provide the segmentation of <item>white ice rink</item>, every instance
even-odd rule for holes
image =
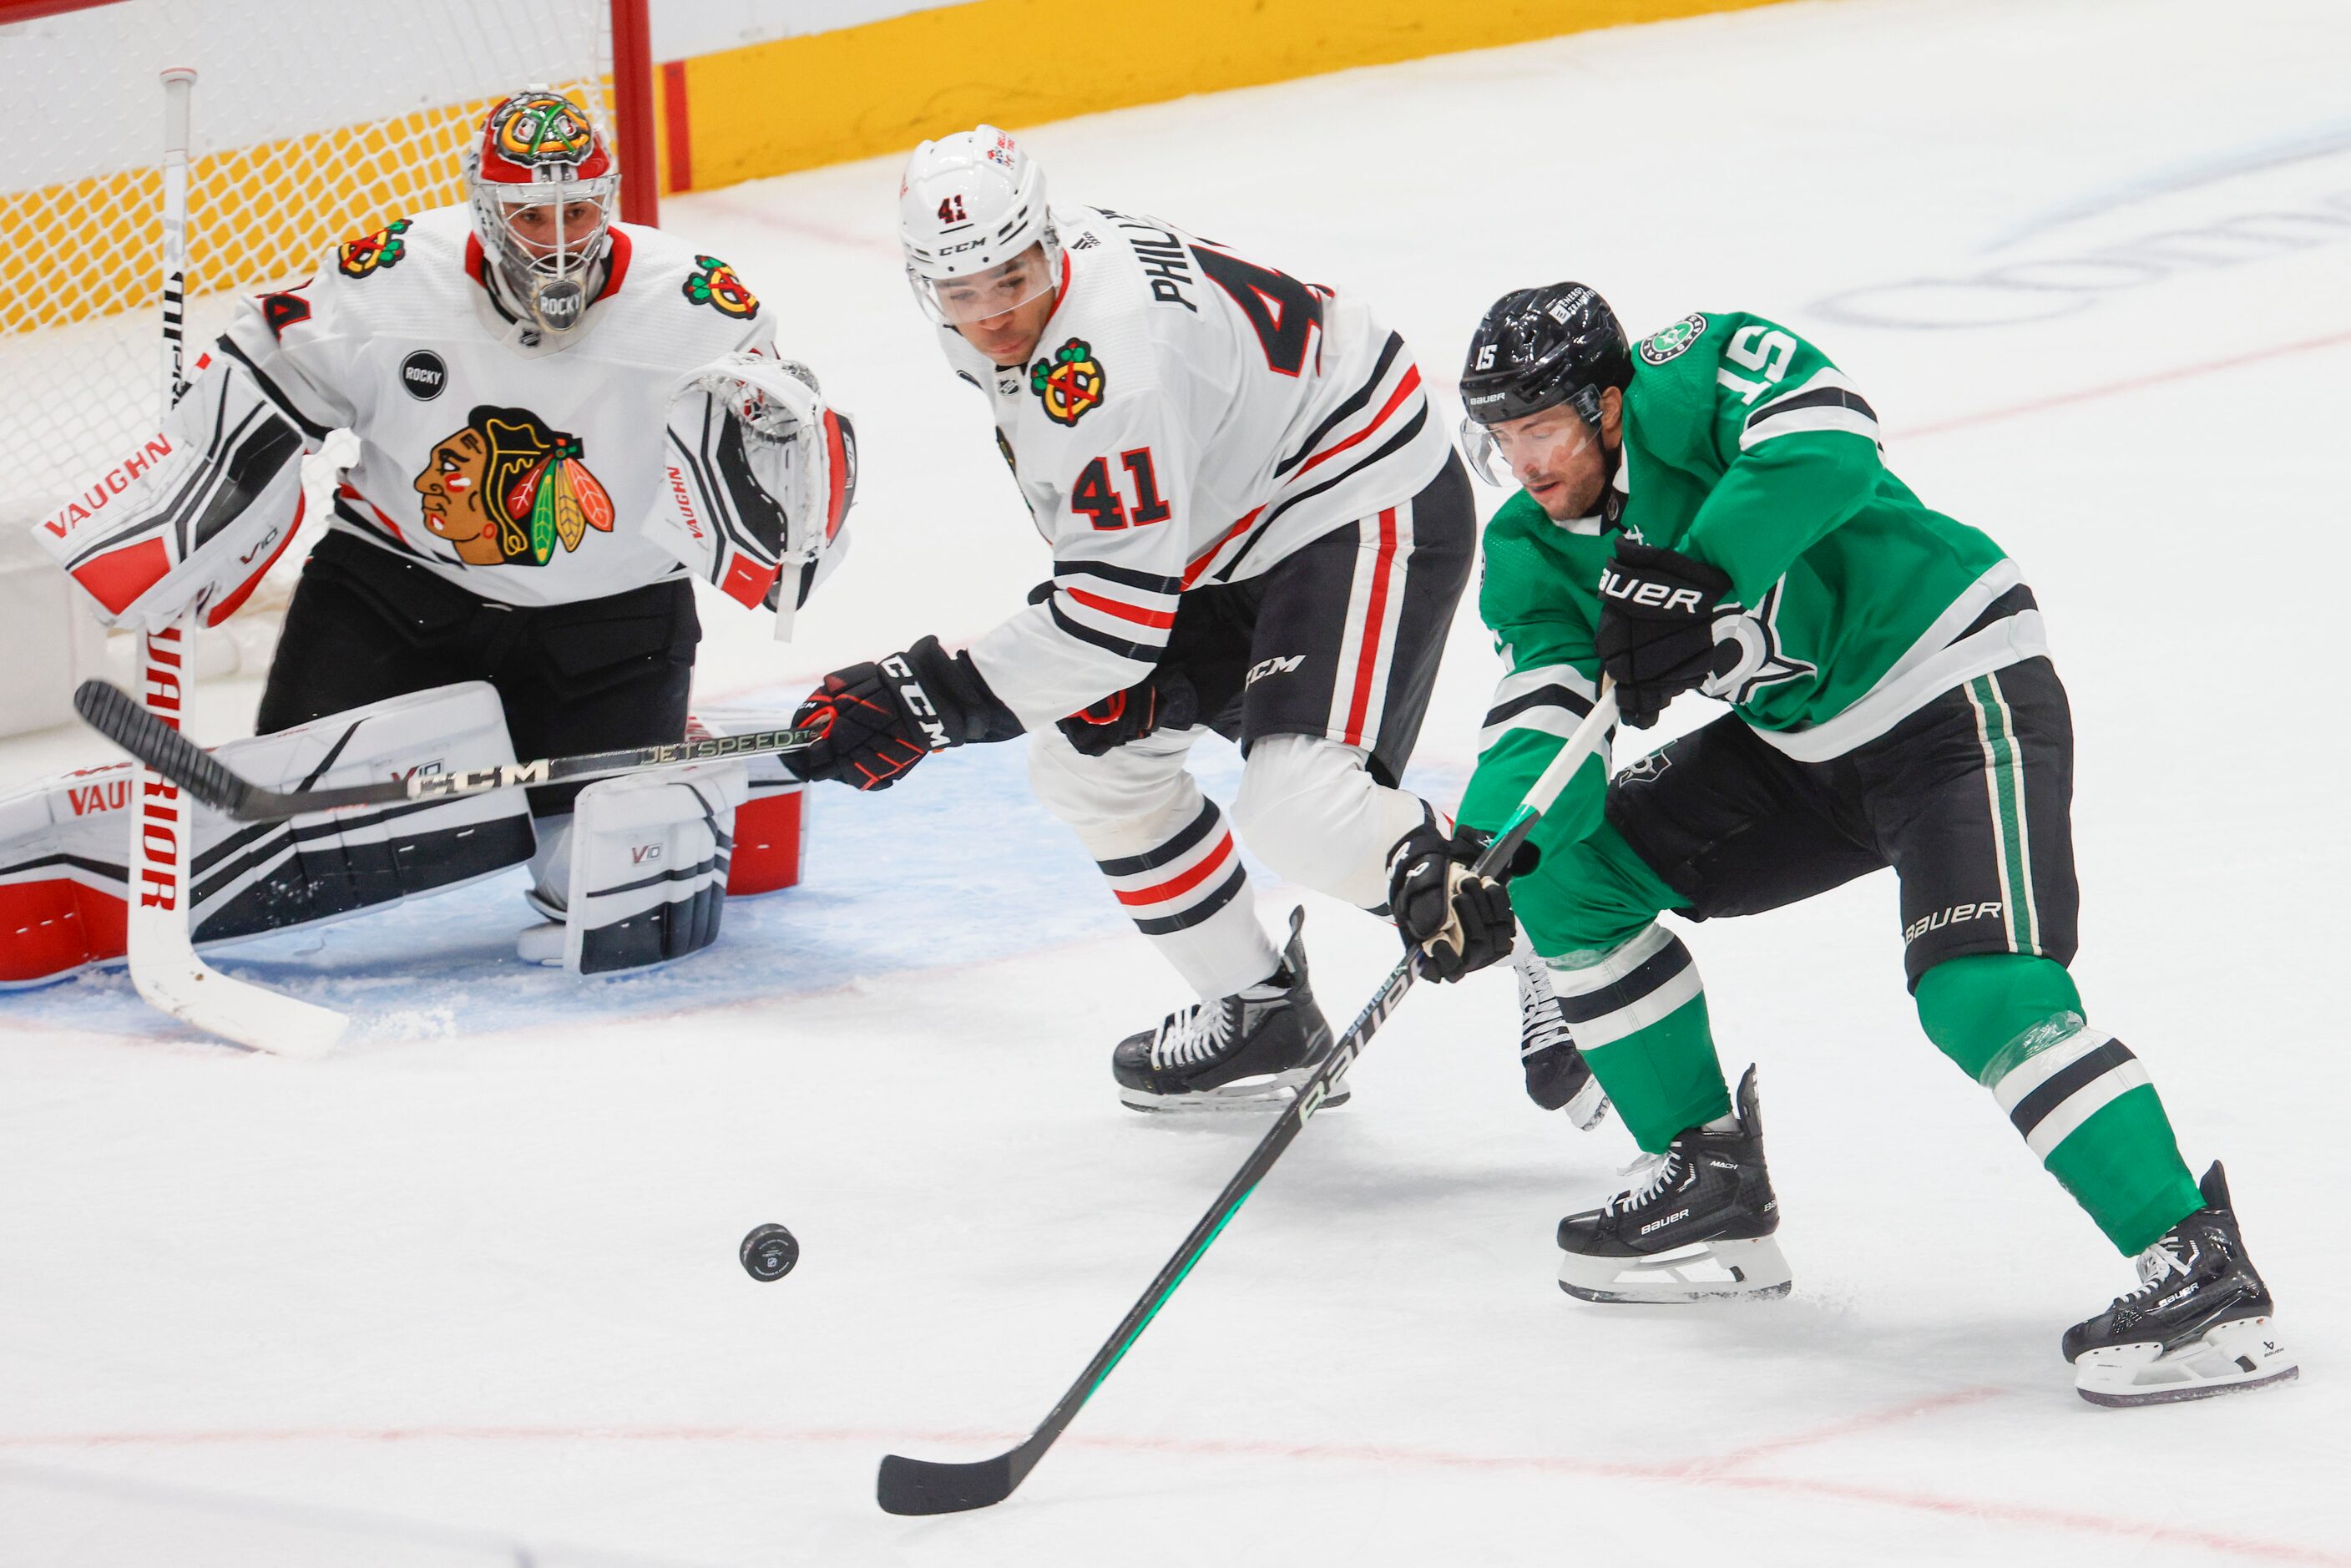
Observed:
[[[987,1513],[899,1521],[872,1500],[880,1454],[978,1459],[1026,1435],[1227,1178],[1257,1130],[1145,1120],[1113,1101],[1108,1047],[1179,1000],[1177,983],[1119,918],[1077,847],[1026,798],[1018,745],[937,758],[887,797],[822,796],[806,887],[731,913],[720,949],[664,974],[584,986],[514,963],[512,883],[227,956],[225,967],[354,1009],[359,1038],[323,1065],[241,1054],[142,1009],[119,973],[0,999],[0,1564],[64,1568],[308,1564],[2351,1564],[2351,1281],[2346,1269],[2346,728],[2340,714],[2351,295],[2351,21],[2339,0],[1819,0],[1077,119],[1026,133],[1062,198],[1165,214],[1295,274],[1362,290],[1447,389],[1479,310],[1505,288],[1569,277],[1600,287],[1636,331],[1702,308],[1762,311],[1814,337],[1880,411],[1894,466],[1929,501],[2000,538],[2035,586],[2076,708],[2084,993],[2154,1071],[2195,1168],[2222,1156],[2304,1378],[2257,1396],[2118,1413],[2077,1399],[2057,1336],[2134,1281],[1979,1091],[1927,1045],[1904,994],[1891,876],[1767,917],[1690,928],[1729,1067],[1759,1061],[1794,1295],[1745,1310],[1595,1308],[1555,1290],[1551,1228],[1633,1153],[1616,1124],[1583,1136],[1522,1096],[1509,978],[1416,991],[1365,1056],[1353,1105],[1315,1122],[1019,1494]],[[990,626],[1046,569],[973,396],[948,374],[898,274],[893,158],[673,201],[664,220],[746,270],[866,436],[858,548],[785,649],[722,601],[707,609],[702,695],[788,703],[832,664]],[[1458,789],[1494,666],[1466,605],[1418,758],[1426,788]],[[1343,1019],[1390,963],[1388,928],[1309,897],[1317,993]],[[741,1234],[772,1218],[802,1240],[798,1271],[761,1286],[736,1263]],[[94,739],[58,732],[0,750],[0,783],[102,754]],[[238,734],[256,691],[212,690],[200,736]],[[1269,923],[1295,896],[1260,882]]]

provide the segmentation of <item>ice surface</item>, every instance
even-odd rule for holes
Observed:
[[[730,914],[723,949],[668,973],[579,988],[509,959],[520,904],[504,886],[251,948],[227,967],[353,1008],[361,1038],[325,1065],[258,1059],[186,1036],[104,977],[0,1003],[0,1563],[2351,1563],[2340,1143],[2346,740],[2337,712],[2343,388],[2351,369],[2351,128],[2340,96],[2351,27],[2335,4],[1850,0],[1592,35],[1073,120],[1029,134],[1063,197],[1166,214],[1296,273],[1367,293],[1447,385],[1468,326],[1502,289],[1566,275],[1600,286],[1639,329],[1703,308],[1755,308],[1815,335],[1873,400],[1899,473],[2015,552],[2040,596],[2077,712],[2085,994],[2155,1072],[2194,1163],[2222,1155],[2305,1375],[2280,1393],[2130,1413],[2076,1400],[2057,1335],[2132,1281],[1987,1101],[1924,1043],[1900,987],[1894,885],[1882,874],[1793,911],[1690,930],[1730,1065],[1759,1060],[1796,1291],[1782,1305],[1681,1312],[1573,1304],[1553,1288],[1550,1227],[1632,1152],[1616,1126],[1583,1137],[1520,1095],[1509,979],[1416,992],[1366,1056],[1353,1105],[1316,1121],[1020,1494],[986,1515],[900,1521],[871,1502],[880,1453],[978,1459],[1026,1435],[1239,1160],[1254,1129],[1171,1125],[1115,1106],[1106,1051],[1178,996],[1023,789],[1017,747],[935,760],[886,799],[820,798],[809,885]],[[971,397],[945,371],[896,270],[891,160],[675,201],[664,215],[745,271],[866,437],[858,548],[783,650],[721,602],[705,614],[705,699],[783,701],[835,662],[983,630],[1047,570]],[[1465,613],[1421,749],[1431,789],[1458,786],[1492,664]],[[1309,929],[1321,995],[1344,1014],[1387,967],[1387,932],[1316,897]],[[804,1243],[796,1272],[761,1286],[735,1262],[741,1234],[773,1218]],[[9,778],[93,756],[96,743],[51,734],[0,752]],[[207,691],[198,733],[219,739],[251,713],[250,685]]]

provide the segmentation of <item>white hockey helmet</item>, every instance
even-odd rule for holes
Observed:
[[[910,284],[927,314],[944,325],[995,317],[1025,303],[1058,283],[1062,255],[1048,204],[1044,172],[1006,132],[984,123],[974,130],[920,143],[911,157],[903,180],[900,199],[900,233]],[[1042,266],[1015,267],[1031,246],[1042,246]]]
[[[548,88],[532,87],[507,98],[491,110],[463,163],[475,235],[507,303],[524,311],[542,330],[559,334],[578,326],[588,307],[594,267],[604,257],[618,199],[620,170],[610,146],[588,110]],[[597,214],[581,227],[570,221],[579,204],[592,204]]]

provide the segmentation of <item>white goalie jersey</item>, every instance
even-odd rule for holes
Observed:
[[[969,653],[994,692],[1033,731],[1141,680],[1160,659],[1184,590],[1249,580],[1331,529],[1409,498],[1437,476],[1450,452],[1405,345],[1353,296],[1294,279],[1155,219],[1081,206],[1054,212],[1064,258],[1060,297],[1029,366],[997,367],[949,327],[941,342],[957,374],[989,395],[1000,444],[1053,559],[1053,593],[979,639]]]
[[[485,599],[524,607],[580,602],[694,570],[748,605],[765,600],[789,551],[777,499],[760,495],[710,395],[674,402],[697,371],[749,354],[773,356],[773,318],[729,267],[657,230],[615,224],[605,279],[580,325],[556,340],[508,315],[487,286],[465,206],[434,209],[332,249],[306,283],[242,301],[230,329],[203,357],[164,430],[37,526],[44,541],[114,623],[157,622],[191,610],[216,623],[291,538],[300,510],[298,459],[340,428],[354,432],[360,451],[335,490],[329,526],[419,564]]]

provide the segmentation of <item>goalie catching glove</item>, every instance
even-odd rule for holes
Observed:
[[[715,361],[685,377],[671,394],[668,431],[669,507],[659,509],[646,529],[697,573],[747,607],[765,603],[778,613],[777,639],[789,639],[794,612],[847,552],[846,523],[857,486],[856,437],[851,418],[826,404],[813,371],[795,362],[745,350]]]
[[[1502,881],[1479,875],[1473,868],[1490,842],[1489,835],[1467,828],[1447,834],[1432,810],[1389,851],[1389,909],[1406,947],[1419,949],[1421,974],[1438,982],[1452,981],[1510,956],[1516,942],[1516,917]],[[1521,874],[1532,867],[1537,854],[1531,845],[1522,845],[1505,875]]]
[[[948,654],[935,637],[926,636],[904,652],[831,673],[795,713],[792,726],[821,730],[821,738],[789,759],[801,778],[846,783],[863,791],[886,789],[929,753],[961,744],[1005,740],[1022,733],[1021,724],[996,697],[966,653]]]

